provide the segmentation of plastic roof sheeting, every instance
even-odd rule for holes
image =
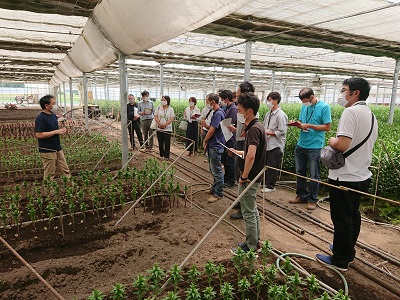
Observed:
[[[117,57],[117,50],[127,54],[135,53],[146,49],[191,30],[198,28],[231,13],[250,2],[250,0],[205,0],[197,1],[165,0],[161,6],[159,1],[153,0],[139,0],[135,1],[125,0],[116,1],[104,0],[95,8],[92,18],[94,22],[90,21],[86,24],[82,35],[71,49],[69,56],[78,69],[84,72],[89,72],[103,67],[115,61]],[[66,77],[71,77],[76,74],[64,64],[61,68]],[[62,76],[55,74],[51,81],[52,85],[57,85]]]
[[[359,0],[361,1],[335,0],[316,1],[302,0],[291,1],[283,0],[268,1],[260,0],[255,0],[235,12],[240,15],[249,15],[261,18],[266,18],[285,21],[306,26],[317,26],[318,28],[371,37],[384,40],[400,42],[400,8],[399,3],[391,3],[385,0]]]

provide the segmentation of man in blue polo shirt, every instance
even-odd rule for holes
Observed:
[[[46,95],[40,99],[39,103],[43,110],[37,117],[35,123],[35,134],[38,139],[39,149],[43,164],[44,170],[44,178],[54,179],[58,168],[60,175],[70,177],[70,173],[60,142],[60,135],[66,134],[66,128],[60,128],[59,130],[57,117],[52,111],[53,107],[56,103],[54,97],[50,95]]]
[[[316,98],[311,88],[303,88],[299,93],[299,97],[303,105],[300,114],[297,127],[301,130],[299,139],[295,149],[295,156],[296,174],[303,176],[307,176],[307,166],[309,166],[310,174],[310,178],[316,180],[320,180],[320,152],[325,143],[325,131],[329,131],[331,127],[331,108],[328,104]],[[307,180],[303,178],[297,177],[297,181],[296,198],[288,202],[294,204],[307,203],[307,209],[312,210],[316,209],[318,198],[319,182],[309,181],[310,189],[307,188]]]
[[[225,140],[220,126],[220,122],[224,119],[224,114],[223,110],[219,106],[219,99],[218,94],[212,93],[206,96],[206,103],[212,108],[214,113],[211,119],[210,127],[204,139],[203,144],[205,151],[207,151],[209,166],[214,179],[212,187],[210,191],[212,195],[208,201],[210,203],[216,202],[223,197],[223,193],[224,177],[222,170],[221,163],[221,157],[224,151],[224,147],[220,143],[225,144]]]

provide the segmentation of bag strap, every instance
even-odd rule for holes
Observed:
[[[212,109],[210,109],[205,118],[206,120],[212,111]]]
[[[367,136],[364,140],[357,145],[351,149],[343,153],[344,158],[348,157],[350,155],[360,148],[369,138],[372,132],[374,124],[374,114],[371,112],[372,119],[371,128],[368,135]]]

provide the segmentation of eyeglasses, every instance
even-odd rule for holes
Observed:
[[[343,92],[349,91],[349,89],[343,88],[340,90],[340,93],[345,93]]]

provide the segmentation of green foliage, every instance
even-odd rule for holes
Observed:
[[[181,299],[176,292],[172,291],[168,292],[167,296],[161,299],[166,300],[179,300]]]
[[[195,284],[191,283],[190,287],[186,290],[186,300],[201,300],[201,295],[198,288],[197,288]]]
[[[208,285],[209,286],[211,286],[211,283],[213,279],[215,274],[217,274],[217,266],[212,261],[208,261],[205,266],[204,271],[205,269],[205,274],[207,275]]]
[[[238,282],[238,289],[240,293],[241,291],[241,299],[244,300],[245,298],[245,294],[250,288],[250,282],[246,279],[248,278],[244,277]]]
[[[311,276],[307,278],[307,293],[309,298],[312,299],[314,296],[319,290],[319,282],[316,278],[314,274],[311,274]]]
[[[233,300],[234,293],[233,292],[234,290],[232,285],[228,282],[224,282],[220,287],[220,297],[221,295],[222,299],[229,300]]]
[[[174,264],[171,268],[169,272],[169,280],[171,280],[173,284],[174,290],[175,293],[177,291],[177,287],[179,283],[179,282],[183,281],[183,277],[181,273],[182,271],[178,264]]]
[[[93,290],[91,294],[87,299],[88,300],[102,300],[107,296],[105,295],[99,290],[95,289],[96,290]]]
[[[301,299],[302,295],[301,291],[299,287],[300,286],[302,282],[302,278],[299,275],[297,271],[295,271],[294,275],[291,275],[287,277],[287,282],[289,286],[292,291],[293,297],[293,299]]]
[[[160,284],[165,278],[165,274],[164,270],[160,268],[160,267],[157,262],[153,267],[152,269],[147,271],[149,274],[148,280],[151,285],[151,287],[156,297],[159,295],[160,289]]]
[[[191,283],[196,284],[198,280],[200,273],[198,271],[196,266],[194,264],[191,269],[188,271],[189,279]]]
[[[142,300],[148,290],[148,287],[146,279],[144,276],[139,274],[133,284],[133,287],[137,289],[136,290],[135,294],[136,294],[138,298],[136,299],[141,300]]]
[[[204,300],[212,300],[216,298],[216,293],[213,287],[207,286],[204,290],[203,292],[203,296]]]
[[[125,286],[120,283],[116,283],[111,291],[111,298],[115,300],[122,300],[126,299],[125,292]]]

